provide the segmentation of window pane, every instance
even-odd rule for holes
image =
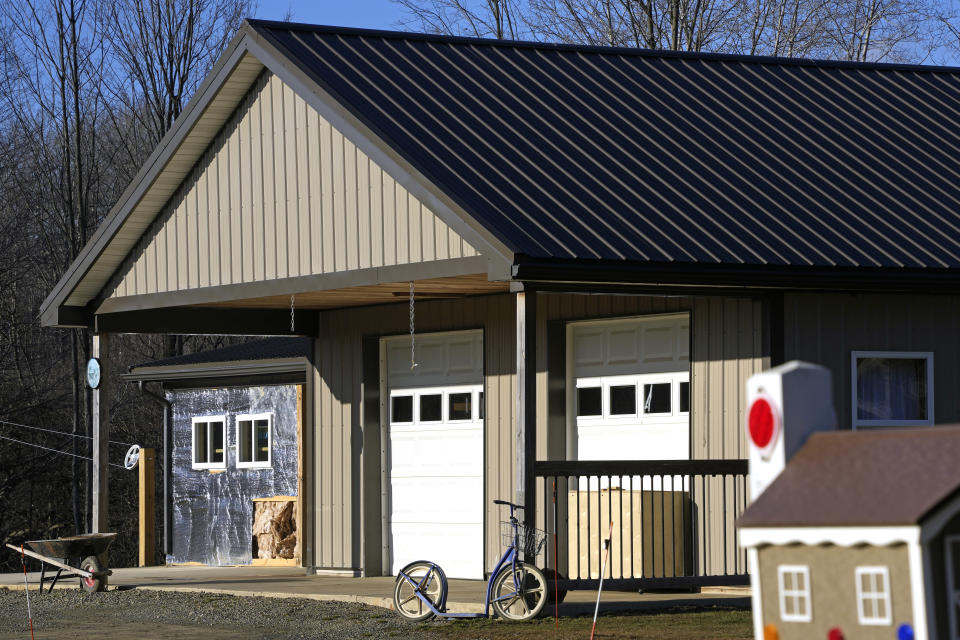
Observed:
[[[244,463],[252,461],[252,450],[251,429],[252,423],[249,421],[239,421],[238,431],[239,443],[238,461]]]
[[[636,385],[630,385],[628,386],[614,386],[610,387],[610,415],[636,415]]]
[[[420,410],[419,420],[422,422],[442,421],[442,394],[431,394],[420,396],[419,410]]]
[[[577,416],[600,416],[602,413],[602,391],[600,387],[586,387],[577,389]]]
[[[256,447],[255,454],[257,462],[265,462],[269,461],[269,422],[265,419],[258,419],[255,424],[256,439]]]
[[[679,412],[684,413],[689,412],[689,396],[690,382],[680,382],[679,387]]]
[[[222,463],[224,460],[223,422],[210,422],[211,440],[211,451],[210,462]]]
[[[413,396],[394,396],[392,399],[392,416],[391,421],[397,423],[407,423],[413,421]]]
[[[857,418],[868,420],[927,420],[927,395],[926,360],[922,358],[879,358],[857,358]]]
[[[485,410],[484,397],[484,393],[482,390],[478,395],[478,405],[479,419],[481,420],[485,419]]]
[[[448,412],[450,420],[470,420],[472,417],[472,393],[467,392],[463,393],[453,393],[448,396]]]
[[[195,439],[194,462],[198,464],[208,463],[207,422],[199,422],[194,424]]]
[[[650,414],[667,413],[671,413],[671,383],[644,384],[644,413]]]

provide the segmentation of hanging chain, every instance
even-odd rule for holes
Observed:
[[[414,281],[410,280],[409,305],[409,316],[411,345],[411,371],[418,366],[415,357],[415,317],[414,294]]]
[[[290,302],[290,334],[295,333],[295,295],[291,293]]]

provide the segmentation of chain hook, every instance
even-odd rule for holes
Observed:
[[[411,345],[411,371],[415,369],[418,365],[415,358],[415,316],[414,295],[415,285],[413,280],[410,281],[409,298],[409,316]]]
[[[291,334],[295,333],[295,294],[291,294],[290,301],[290,332]]]

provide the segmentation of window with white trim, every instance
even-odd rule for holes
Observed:
[[[892,621],[890,594],[889,572],[887,566],[864,566],[855,568],[857,606],[858,610],[858,620],[861,625],[890,625]]]
[[[853,428],[895,426],[930,426],[934,425],[933,396],[933,352],[853,351],[851,355]]]
[[[237,468],[268,468],[272,466],[272,428],[273,414],[269,413],[247,415],[238,415],[236,419],[236,428]]]
[[[812,618],[812,608],[810,584],[809,567],[802,565],[779,565],[778,570],[779,598],[781,620],[788,622],[810,622]]]
[[[226,469],[226,428],[226,416],[215,416],[193,417],[192,422],[192,469]]]

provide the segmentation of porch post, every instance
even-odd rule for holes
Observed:
[[[535,291],[525,286],[523,291],[517,292],[517,320],[516,324],[517,338],[517,369],[516,446],[517,490],[516,501],[524,505],[523,519],[531,527],[536,521],[536,486],[534,470],[534,463],[536,459],[536,348],[537,326],[536,315],[537,297]]]
[[[91,414],[93,439],[93,486],[92,533],[101,533],[109,531],[108,518],[109,493],[108,489],[109,475],[109,378],[110,371],[109,352],[109,334],[94,334],[92,338],[92,356],[100,361],[100,381],[98,387],[92,390]]]

